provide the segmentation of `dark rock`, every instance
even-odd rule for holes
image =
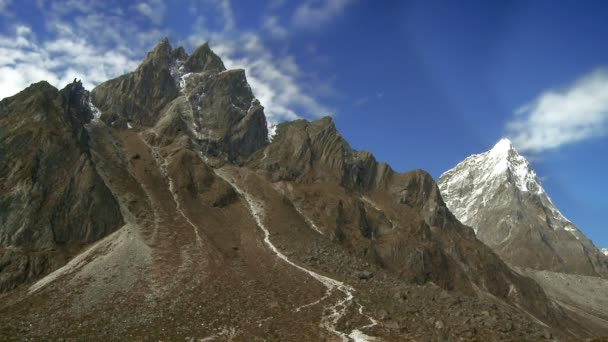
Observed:
[[[372,278],[373,278],[374,274],[372,272],[368,271],[362,271],[357,274],[357,275],[359,279],[364,280],[368,280]]]
[[[160,42],[135,71],[105,82],[94,88],[91,94],[93,102],[102,112],[102,120],[114,126],[125,127],[128,120],[138,125],[147,126],[153,125],[159,117],[160,112],[165,106],[179,95],[179,90],[175,80],[170,70],[174,61],[172,48],[166,38]]]
[[[397,322],[393,320],[389,320],[391,321],[383,322],[382,325],[388,329],[397,330],[398,330],[401,328],[398,322]]]
[[[84,126],[92,120],[92,112],[88,105],[89,95],[80,82],[76,80],[61,91],[44,82],[35,84],[14,96],[0,101],[0,124],[3,134],[0,144],[0,251],[3,265],[0,270],[0,289],[10,289],[26,281],[33,280],[63,265],[76,250],[107,235],[122,225],[122,217],[117,201],[95,169],[89,146],[89,135]]]
[[[199,47],[190,55],[184,64],[185,71],[190,72],[196,73],[206,71],[220,72],[226,70],[226,69],[221,59],[212,51],[207,43],[205,43]]]
[[[384,321],[390,319],[390,315],[389,314],[386,310],[382,309],[378,311],[377,314],[378,319]]]

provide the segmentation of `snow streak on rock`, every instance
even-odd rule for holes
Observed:
[[[101,112],[92,102],[90,97],[89,95],[88,104],[88,105],[90,109],[93,116],[93,121],[99,121],[99,120],[101,116]]]
[[[157,148],[153,147],[147,143],[144,138],[139,137],[144,143],[149,148],[154,159],[161,172],[165,177],[168,181],[169,185],[169,190],[172,196],[174,202],[176,206],[177,211],[192,228],[196,237],[198,246],[203,247],[203,242],[198,230],[197,226],[190,220],[183,210],[181,206],[177,192],[175,191],[175,187],[173,181],[168,172],[168,161],[159,153]]]
[[[342,332],[337,329],[338,322],[344,317],[348,308],[354,304],[354,295],[355,289],[348,285],[335,279],[324,276],[303,267],[292,261],[280,251],[276,247],[270,240],[270,233],[263,221],[265,215],[263,203],[258,200],[238,186],[232,177],[224,170],[219,169],[215,170],[216,174],[230,184],[246,201],[250,211],[258,226],[264,232],[264,242],[276,256],[291,266],[309,275],[324,285],[327,290],[326,294],[317,302],[310,303],[295,310],[298,311],[304,307],[312,306],[321,302],[328,297],[335,291],[342,293],[345,297],[326,309],[330,313],[321,320],[321,326],[344,341],[351,341],[360,342],[377,340],[377,338],[368,336],[360,330],[370,328],[377,325],[377,321],[363,313],[363,305],[357,304],[359,313],[369,319],[371,323],[359,329],[354,329],[348,334]]]

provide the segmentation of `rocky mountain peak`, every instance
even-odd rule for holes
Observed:
[[[453,168],[440,176],[439,185],[443,197],[449,209],[462,223],[473,227],[479,239],[485,242],[508,261],[518,266],[547,270],[593,275],[606,274],[606,269],[598,257],[597,249],[556,207],[543,188],[540,181],[528,160],[519,153],[508,139],[501,139],[493,148],[486,152],[470,156]]]
[[[215,54],[210,48],[208,43],[205,43],[193,51],[192,55],[188,58],[184,64],[184,68],[186,72],[190,72],[195,73],[206,71],[213,71],[218,72],[225,71],[226,69],[220,57]]]
[[[244,70],[226,70],[221,58],[213,52],[207,43],[199,46],[189,56],[183,47],[173,48],[166,37],[150,52],[140,66],[134,71],[101,84],[92,91],[93,99],[92,104],[100,110],[102,121],[114,128],[129,129],[134,127],[140,129],[152,128],[147,134],[150,143],[164,145],[185,134],[206,155],[232,161],[244,159],[267,143],[268,132],[263,108],[255,98],[246,78]]]
[[[150,65],[156,68],[168,68],[171,63],[173,55],[173,48],[169,42],[168,38],[165,37],[149,52],[144,60],[139,67],[140,68],[145,66]]]

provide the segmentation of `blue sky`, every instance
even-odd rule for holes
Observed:
[[[608,19],[608,1],[390,1],[340,0],[270,1],[190,0],[92,1],[0,0],[0,98],[12,95],[30,83],[45,79],[60,88],[77,76],[88,87],[131,70],[164,35],[169,37],[174,46],[183,45],[189,50],[207,40],[229,67],[244,67],[255,94],[265,106],[269,119],[276,122],[302,117],[310,119],[332,114],[341,133],[357,149],[368,150],[400,172],[421,167],[436,177],[469,155],[487,150],[503,136],[508,136],[522,153],[531,160],[546,189],[560,210],[599,246],[608,246],[608,231],[603,214],[608,211],[608,182],[604,176],[608,160]]]

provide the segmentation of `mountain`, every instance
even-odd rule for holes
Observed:
[[[604,277],[608,276],[608,261],[585,235],[557,209],[543,188],[539,179],[528,161],[516,151],[509,140],[503,138],[490,150],[481,154],[472,155],[441,176],[438,183],[443,197],[448,207],[461,222],[474,228],[478,238],[489,246],[509,264],[533,269]]]
[[[0,101],[0,290],[10,290],[25,282],[35,279],[63,265],[86,245],[108,235],[122,226],[123,221],[118,202],[97,172],[91,153],[90,138],[85,125],[95,117],[88,105],[91,98],[80,82],[75,82],[59,91],[45,82],[34,84],[17,95]]]
[[[205,153],[214,156],[225,156],[231,161],[244,158],[267,143],[267,128],[262,106],[254,97],[243,70],[226,70],[222,61],[206,44],[199,47],[189,56],[183,48],[173,49],[166,37],[148,54],[142,63],[135,71],[101,84],[91,91],[92,103],[96,105],[102,113],[101,120],[111,127],[150,127],[147,139],[163,144],[182,132],[186,132],[190,139],[196,142]]]
[[[593,325],[550,299],[537,282],[514,271],[450,212],[433,178],[421,169],[399,174],[367,152],[353,150],[329,117],[312,122],[300,120],[279,124],[270,142],[263,105],[254,97],[243,70],[228,70],[206,43],[189,54],[162,39],[135,71],[103,83],[88,93],[77,81],[60,91],[43,81],[0,103],[0,176],[2,191],[0,218],[0,278],[6,284],[0,297],[0,339],[30,338],[37,340],[81,339],[94,340],[245,340],[318,341],[514,340],[608,334],[607,325]],[[40,254],[45,262],[33,263]]]

